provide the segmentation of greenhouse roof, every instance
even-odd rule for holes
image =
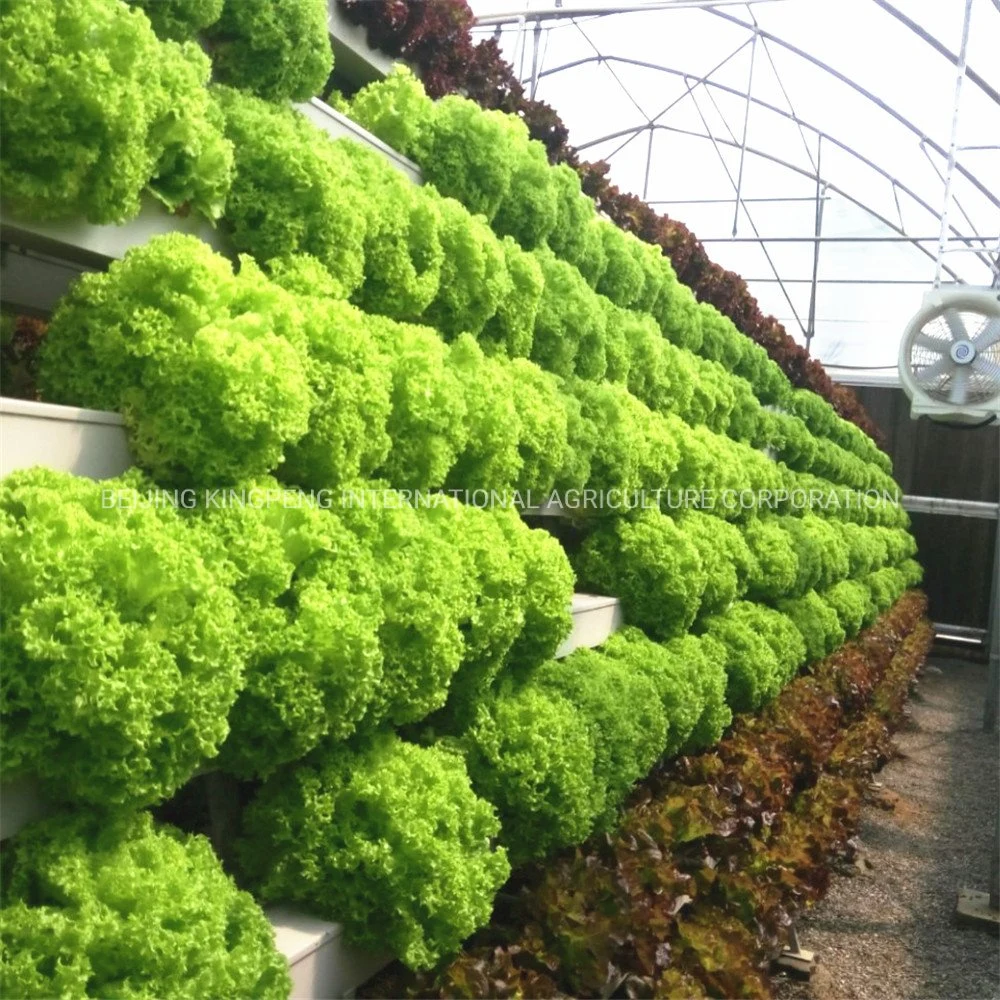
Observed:
[[[893,372],[903,328],[936,280],[986,286],[999,283],[1000,233],[1000,0],[749,0],[671,0],[623,5],[599,0],[474,0],[477,38],[495,35],[528,90],[557,109],[583,159],[608,161],[612,181],[690,227],[716,262],[744,276],[764,311],[771,313],[835,375],[853,370]]]

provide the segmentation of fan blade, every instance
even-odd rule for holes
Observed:
[[[925,380],[932,380],[941,375],[948,373],[955,365],[949,354],[945,354],[932,364],[921,368],[913,368],[914,374],[922,383]]]
[[[953,341],[967,338],[967,332],[960,313],[955,308],[948,308],[943,311],[942,315],[951,333]]]
[[[963,365],[957,367],[952,378],[948,394],[948,402],[961,406],[965,404],[968,396],[968,386],[970,374],[969,366]]]
[[[946,342],[930,336],[920,331],[914,338],[912,343],[936,354],[944,354],[948,352],[949,346]]]
[[[972,363],[972,367],[978,372],[991,378],[996,382],[997,390],[1000,393],[1000,364],[989,359],[979,354]]]
[[[988,320],[984,327],[972,341],[977,351],[981,353],[999,342],[1000,342],[1000,317],[995,317]]]

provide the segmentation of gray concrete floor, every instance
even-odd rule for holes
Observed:
[[[981,730],[987,666],[954,659],[934,658],[910,703],[911,719],[895,737],[902,755],[876,775],[882,805],[865,806],[859,833],[860,856],[850,875],[837,875],[827,896],[798,925],[801,947],[818,952],[821,962],[809,985],[776,979],[776,995],[783,1000],[990,1000],[1000,997],[1000,941],[981,930],[957,928],[953,916],[958,888],[987,890],[1000,776],[1000,737]]]

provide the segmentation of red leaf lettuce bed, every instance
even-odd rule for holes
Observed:
[[[905,698],[933,640],[923,593],[909,590],[879,621],[793,682],[760,715],[740,717],[726,738],[705,754],[668,761],[637,789],[616,833],[599,836],[547,863],[519,870],[498,897],[492,924],[476,935],[458,957],[433,972],[416,975],[394,965],[366,986],[364,996],[503,997],[600,996],[769,997],[768,964],[784,944],[791,916],[820,899],[829,884],[831,860],[848,850],[871,775],[891,757],[891,733],[903,718]]]

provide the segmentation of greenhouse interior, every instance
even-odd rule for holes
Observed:
[[[3,0],[0,4],[0,997],[147,1000],[331,1000],[342,997],[953,999],[1000,998],[998,673],[1000,669],[1000,0],[148,0]]]

